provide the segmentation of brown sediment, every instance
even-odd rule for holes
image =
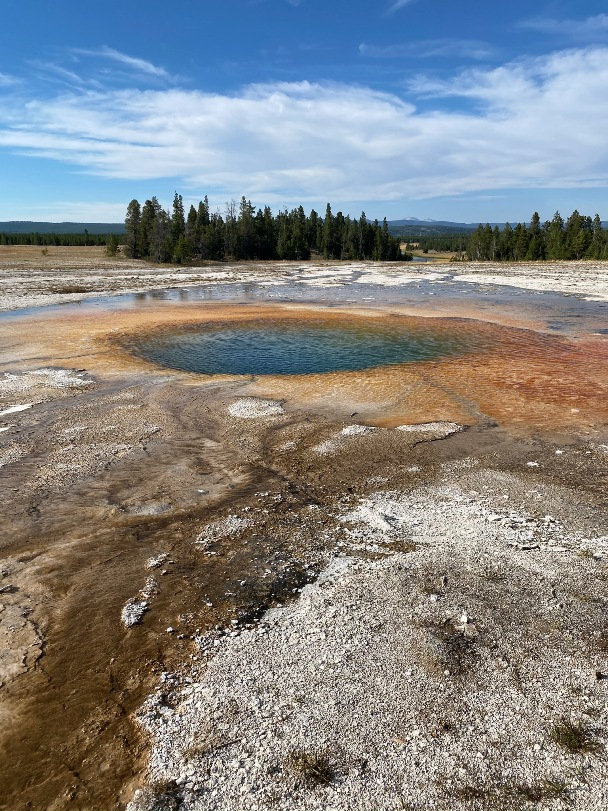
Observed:
[[[1,370],[15,373],[50,366],[86,371],[94,382],[58,396],[42,387],[33,408],[11,419],[10,440],[26,450],[18,462],[0,468],[1,496],[3,580],[13,588],[0,601],[20,611],[37,652],[18,676],[6,681],[1,692],[0,808],[55,809],[113,807],[129,798],[136,775],[144,767],[145,742],[130,717],[162,673],[188,657],[195,635],[229,623],[238,613],[254,613],[298,582],[305,565],[314,568],[333,548],[326,515],[346,492],[364,493],[371,477],[380,476],[392,485],[408,486],[407,465],[424,459],[429,480],[442,460],[471,454],[500,453],[508,466],[538,436],[601,437],[607,417],[608,345],[599,337],[561,338],[540,332],[535,318],[511,320],[466,306],[455,320],[427,307],[410,311],[282,305],[160,304],[130,310],[84,310],[0,322]],[[468,333],[488,338],[481,353],[357,372],[283,377],[202,376],[158,368],[133,355],[128,344],[142,334],[228,321],[319,318],[334,322],[381,318],[385,322]],[[423,452],[405,433],[381,432],[334,459],[315,455],[313,448],[347,421],[387,427],[441,420],[456,422],[472,428],[444,443],[426,443]],[[211,556],[193,543],[202,528],[236,509],[256,511],[254,525],[219,543]],[[225,407],[236,398],[253,396],[282,400],[287,414],[276,421],[236,421],[227,416]],[[141,590],[149,576],[156,577],[158,590],[141,625],[126,630],[120,623],[120,608]],[[147,569],[147,559],[165,552],[169,557],[164,569]],[[582,472],[583,501],[594,502],[593,487]]]
[[[185,330],[220,323],[315,320],[328,323],[363,324],[370,318],[382,318],[383,325],[474,336],[484,344],[479,354],[469,354],[430,361],[358,371],[288,376],[215,376],[213,381],[230,381],[240,386],[243,394],[286,399],[295,407],[311,409],[341,417],[356,410],[362,419],[388,427],[404,423],[445,419],[472,424],[483,419],[526,428],[590,426],[605,419],[604,397],[608,387],[608,340],[592,336],[570,339],[539,332],[537,320],[519,318],[517,328],[493,321],[485,311],[478,320],[473,306],[467,306],[468,318],[436,316],[431,309],[395,313],[380,310],[344,307],[329,309],[312,306],[279,305],[165,304],[135,310],[47,316],[30,321],[34,342],[29,338],[21,348],[21,363],[31,358],[38,364],[42,353],[59,365],[85,367],[94,374],[159,371],[159,367],[138,357],[130,350],[134,341],[154,332]],[[190,385],[208,386],[209,377],[162,369]],[[0,324],[0,337],[8,328]]]

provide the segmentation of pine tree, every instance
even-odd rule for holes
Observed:
[[[595,259],[599,259],[603,258],[605,243],[604,234],[599,214],[596,213],[592,225],[592,238],[588,253],[589,257]]]
[[[320,253],[321,249],[321,242],[320,237],[322,230],[321,220],[316,211],[312,209],[308,218],[307,219],[307,241],[310,252]]]
[[[238,254],[238,247],[236,205],[235,199],[225,204],[225,218],[224,222],[225,228],[224,251],[229,257],[237,258]]]
[[[589,218],[581,216],[576,209],[567,220],[565,231],[565,244],[566,258],[575,259],[581,259],[585,254],[592,240],[592,225]]]
[[[492,231],[492,261],[497,261],[499,258],[500,234],[500,230],[497,224]]]
[[[528,230],[529,241],[525,258],[528,260],[535,261],[544,258],[544,248],[542,234],[540,224],[540,218],[538,212],[533,213]]]
[[[266,205],[263,211],[259,210],[256,215],[256,230],[258,250],[260,259],[273,259],[277,257],[277,243],[276,224],[269,207]]]
[[[173,203],[173,211],[171,219],[171,238],[174,245],[176,244],[179,238],[185,234],[185,216],[182,196],[175,192]]]
[[[157,199],[154,195],[151,200],[146,200],[143,207],[141,217],[139,232],[140,248],[142,257],[148,258],[152,257],[152,242],[156,227],[156,221],[162,209]]]
[[[359,249],[358,244],[359,230],[357,220],[351,220],[348,215],[345,219],[345,223],[344,236],[343,240],[341,258],[345,260],[354,260],[358,258]]]
[[[322,237],[321,250],[324,258],[335,258],[335,223],[329,202],[326,207],[326,213],[323,222]]]
[[[166,211],[159,204],[154,221],[154,225],[150,240],[150,257],[154,262],[165,263],[170,261],[173,253],[173,244],[171,234],[171,219]]]
[[[306,260],[310,258],[310,250],[307,237],[307,227],[306,216],[303,207],[301,205],[291,213],[292,222],[292,239],[294,254],[294,259],[299,260]]]
[[[467,251],[468,258],[473,261],[480,261],[483,257],[483,227],[480,223],[475,231],[471,236],[468,242]]]
[[[255,209],[253,205],[243,196],[240,203],[237,230],[237,246],[236,253],[238,258],[249,259],[255,258],[257,254],[257,249],[255,237],[255,229],[253,219]]]
[[[199,241],[197,231],[197,222],[198,220],[197,211],[193,205],[191,204],[186,222],[185,235],[185,241],[186,253],[189,260],[198,250],[198,245]]]
[[[522,223],[518,223],[513,233],[513,249],[515,261],[524,261],[527,255],[529,244],[529,236],[527,228]]]
[[[564,258],[564,222],[558,210],[546,229],[547,259],[560,259]]]
[[[367,231],[367,219],[364,211],[362,211],[359,221],[357,224],[358,238],[358,243],[357,258],[363,259],[365,253],[367,238],[366,229]]]
[[[134,198],[128,205],[125,220],[125,252],[128,257],[135,259],[140,257],[139,244],[139,231],[141,215],[141,210],[139,202]]]
[[[107,255],[112,257],[116,256],[118,252],[119,244],[116,234],[110,234],[107,241],[105,251]]]

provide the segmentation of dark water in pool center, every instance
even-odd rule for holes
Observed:
[[[363,325],[299,322],[260,322],[204,325],[200,329],[157,335],[138,342],[132,347],[137,355],[165,367],[205,374],[289,375],[361,370],[380,366],[424,361],[479,351],[488,345],[488,338],[452,327],[409,327],[372,323]]]

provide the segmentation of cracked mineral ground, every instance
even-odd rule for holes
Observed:
[[[608,462],[608,284],[598,263],[522,266],[247,263],[196,268],[152,268],[83,252],[41,257],[25,250],[18,256],[1,256],[0,371],[0,807],[7,811],[89,809],[387,809],[604,809],[608,804],[605,751],[608,740],[608,521],[606,513]],[[266,324],[408,329],[458,336],[471,351],[359,371],[298,375],[201,375],[156,365],[136,351],[139,341],[201,328]]]

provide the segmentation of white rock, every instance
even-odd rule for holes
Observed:
[[[33,407],[33,403],[28,404],[19,404],[12,406],[0,411],[0,417],[10,414],[17,413],[24,411]]]
[[[227,409],[229,415],[235,417],[242,419],[257,419],[281,415],[285,412],[280,402],[254,398],[246,398],[233,402]]]
[[[143,616],[149,607],[149,603],[144,600],[133,600],[126,603],[121,612],[121,620],[123,624],[127,628],[140,623]]]

